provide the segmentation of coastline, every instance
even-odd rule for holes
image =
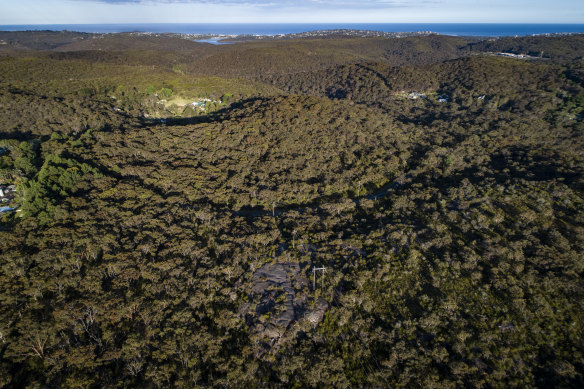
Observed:
[[[222,35],[273,36],[296,34],[318,31],[336,31],[340,30],[361,31],[370,31],[382,34],[415,33],[426,33],[430,32],[442,35],[463,36],[478,36],[491,37],[572,34],[584,33],[584,24],[550,24],[494,23],[350,23],[344,24],[340,23],[282,24],[214,24],[209,23],[185,24],[153,23],[155,24],[58,24],[0,25],[0,31],[70,31],[92,33],[126,33],[130,32],[157,33],[194,34],[203,36],[218,36]]]

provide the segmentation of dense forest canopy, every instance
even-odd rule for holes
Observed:
[[[446,387],[582,387],[584,383],[584,35],[485,40],[434,35],[397,38],[328,37],[243,42],[216,46],[192,41],[180,35],[96,34],[45,31],[0,33],[0,387],[169,387],[223,386]]]

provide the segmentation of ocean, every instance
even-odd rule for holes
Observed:
[[[71,31],[99,33],[134,32],[199,34],[252,35],[274,35],[307,32],[308,31],[342,29],[369,30],[387,32],[410,32],[429,31],[445,35],[464,36],[484,36],[488,37],[507,36],[524,36],[538,34],[569,33],[584,33],[584,24],[531,24],[451,23],[352,23],[304,24],[200,24],[166,24],[63,24],[41,25],[0,25],[0,30],[5,31],[45,30],[61,31],[66,30]]]

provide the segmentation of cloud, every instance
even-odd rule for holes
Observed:
[[[35,24],[158,23],[431,23],[573,23],[582,24],[584,13],[581,6],[582,0],[558,0],[553,4],[539,0],[481,0],[477,1],[463,0],[17,0],[0,0],[0,24]]]
[[[203,4],[214,5],[237,6],[279,7],[304,8],[318,8],[329,7],[337,9],[342,8],[382,8],[405,7],[412,7],[436,3],[436,0],[352,0],[245,0],[241,1],[233,0],[92,0],[96,2],[111,4]],[[89,1],[87,0],[76,0],[79,1]]]
[[[112,4],[119,4],[138,3],[142,3],[145,1],[143,0],[94,0],[94,2],[98,2]],[[79,1],[87,1],[85,0],[76,0]]]

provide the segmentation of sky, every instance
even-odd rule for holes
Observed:
[[[130,23],[352,23],[584,23],[584,0],[364,0],[155,0],[0,0],[0,25],[23,24],[95,24],[110,23],[115,24]]]

